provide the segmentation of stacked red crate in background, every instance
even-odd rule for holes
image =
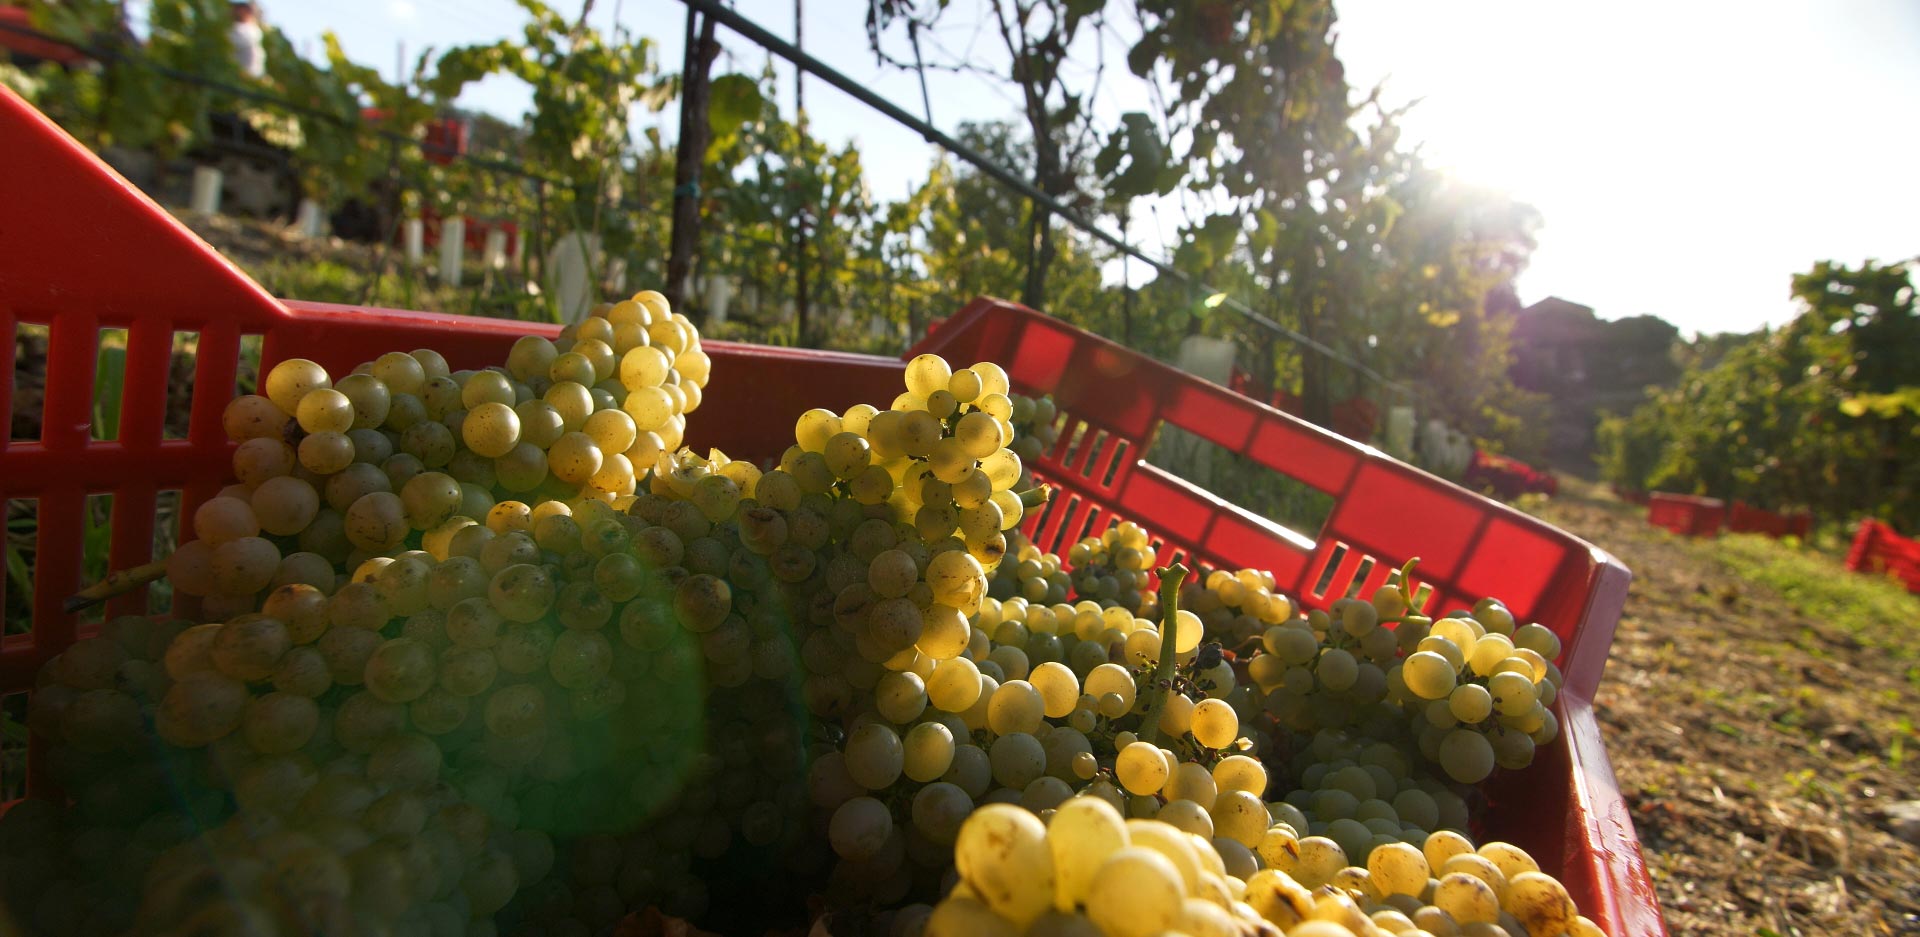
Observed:
[[[1510,500],[1522,494],[1533,493],[1552,495],[1558,493],[1558,483],[1555,477],[1516,459],[1476,450],[1472,460],[1462,479],[1462,485],[1473,490],[1490,491],[1503,500]]]
[[[1920,543],[1901,535],[1883,522],[1869,518],[1861,521],[1846,561],[1848,570],[1877,574],[1890,574],[1901,580],[1910,591],[1920,595]]]
[[[1790,535],[1805,541],[1811,532],[1812,518],[1810,512],[1805,511],[1783,514],[1763,509],[1735,500],[1731,504],[1726,523],[1728,532],[1760,533],[1777,539]]]
[[[1725,520],[1727,514],[1725,503],[1718,499],[1658,492],[1648,495],[1648,523],[1684,536],[1716,537]]]

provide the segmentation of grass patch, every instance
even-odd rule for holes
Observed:
[[[1920,609],[1920,600],[1891,579],[1849,572],[1827,556],[1799,551],[1767,538],[1753,535],[1728,535],[1704,546],[1708,553],[1745,580],[1771,588],[1799,608],[1806,616],[1828,622],[1865,644],[1905,660],[1916,656],[1910,633],[1896,624],[1910,621]]]
[[[371,272],[331,259],[278,255],[249,265],[248,271],[269,292],[285,298],[344,304],[365,304],[379,307],[428,310],[534,321],[550,321],[553,315],[550,305],[542,298],[502,285],[494,289],[448,287],[418,271],[399,266],[378,277],[369,296],[369,283],[376,278]],[[487,281],[484,272],[475,264],[466,274],[473,285]]]

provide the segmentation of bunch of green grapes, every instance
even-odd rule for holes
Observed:
[[[194,512],[192,539],[167,564],[185,621],[117,619],[46,664],[28,716],[73,804],[16,808],[0,821],[0,841],[62,854],[45,868],[7,861],[9,907],[32,907],[36,934],[139,931],[597,933],[648,907],[733,932],[764,927],[766,908],[800,909],[814,896],[903,932],[1074,932],[1083,915],[1111,935],[1144,926],[1206,934],[1243,930],[1280,903],[1363,934],[1408,922],[1517,930],[1554,896],[1493,843],[1477,863],[1448,845],[1415,890],[1404,857],[1467,825],[1465,786],[1552,739],[1558,641],[1492,602],[1436,622],[1413,613],[1397,587],[1302,614],[1260,570],[1219,571],[1156,596],[1148,532],[1120,522],[1055,557],[1018,534],[1022,514],[1039,502],[1025,465],[1058,441],[1052,400],[1014,396],[1000,367],[916,357],[890,406],[806,411],[776,468],[681,448],[710,371],[696,331],[654,292],[598,308],[555,340],[522,338],[499,369],[454,371],[433,351],[387,354],[338,380],[302,358],[283,362],[226,413],[236,481]],[[982,858],[1033,831],[1012,817],[1070,822],[1076,899],[1033,910],[1034,881],[1010,886]],[[1152,858],[1122,865],[1089,903],[1115,822],[1121,849],[1173,863],[1178,894],[1168,893]],[[969,817],[993,817],[991,842],[968,841]],[[1039,877],[1037,854],[992,861]],[[1493,918],[1468,878],[1494,890]]]
[[[1436,621],[1389,677],[1389,695],[1406,709],[1423,755],[1438,764],[1457,782],[1478,783],[1498,768],[1517,769],[1531,764],[1537,746],[1550,743],[1558,734],[1557,719],[1550,710],[1563,679],[1553,660],[1560,654],[1560,640],[1539,623],[1515,627],[1511,614],[1494,600],[1486,600],[1469,612],[1455,613]]]
[[[95,636],[79,640],[42,667],[29,706],[27,725],[45,744],[50,777],[69,798],[64,802],[24,799],[0,815],[0,897],[13,919],[30,934],[122,934],[134,923],[146,869],[160,852],[188,839],[201,828],[220,824],[232,810],[226,799],[206,791],[187,791],[176,798],[168,789],[174,766],[161,757],[150,740],[154,703],[170,684],[162,661],[168,645],[189,624],[130,615],[105,621]]]
[[[1237,674],[1246,679],[1227,693],[1238,711],[1252,708],[1261,715],[1250,737],[1259,751],[1291,752],[1286,773],[1276,779],[1269,806],[1276,818],[1289,818],[1301,832],[1329,836],[1362,861],[1372,848],[1399,840],[1422,839],[1433,830],[1466,828],[1466,803],[1457,784],[1472,783],[1449,770],[1440,778],[1427,773],[1425,765],[1449,766],[1438,751],[1427,750],[1409,726],[1402,706],[1390,697],[1401,656],[1432,637],[1426,618],[1407,614],[1396,584],[1381,589],[1372,602],[1340,600],[1328,610],[1290,618],[1292,603],[1271,591],[1271,580],[1252,570],[1232,575],[1215,570],[1196,588],[1182,589],[1216,624],[1207,637],[1234,638],[1236,631],[1266,624],[1255,648]],[[1482,614],[1495,619],[1502,611],[1493,603],[1483,603]],[[1393,628],[1380,625],[1385,617],[1399,618]]]
[[[1037,462],[1044,454],[1052,450],[1059,437],[1059,412],[1050,394],[1032,398],[1017,393],[1010,395],[1013,405],[1012,422],[1016,436],[1015,451],[1026,463]],[[1025,480],[1030,487],[1031,480],[1029,476]]]
[[[1168,932],[1213,936],[1282,931],[1293,937],[1363,937],[1391,933],[1587,936],[1602,932],[1579,913],[1565,888],[1523,851],[1507,843],[1490,843],[1478,849],[1457,833],[1436,833],[1417,846],[1401,843],[1377,850],[1362,865],[1350,865],[1338,846],[1320,836],[1268,845],[1250,857],[1164,821],[1125,818],[1100,797],[1078,796],[1043,816],[997,804],[979,809],[963,824],[954,849],[959,880],[937,905],[915,913],[913,923],[927,936],[1099,933],[1112,937],[1145,937]]]
[[[53,904],[35,932],[70,933],[166,932],[178,928],[261,933],[333,931],[354,920],[429,920],[458,929],[504,905],[519,884],[545,873],[521,858],[552,849],[458,799],[443,782],[444,743],[407,724],[405,709],[379,697],[408,682],[389,650],[403,646],[371,634],[375,650],[352,681],[369,689],[354,692],[329,686],[328,659],[313,647],[311,630],[348,634],[363,628],[329,625],[316,589],[301,586],[277,591],[264,612],[185,629],[130,616],[107,623],[100,636],[74,644],[43,672],[50,681],[34,698],[34,726],[52,745],[60,781],[77,793],[69,869],[89,883],[89,902],[55,888],[87,920],[62,920]]]
[[[1266,709],[1283,729],[1299,734],[1340,727],[1382,741],[1411,737],[1420,755],[1458,783],[1471,784],[1484,780],[1497,767],[1519,769],[1531,763],[1534,749],[1557,736],[1557,721],[1549,709],[1562,678],[1552,659],[1561,651],[1554,633],[1536,623],[1516,629],[1510,612],[1495,599],[1482,600],[1472,612],[1459,612],[1436,621],[1411,611],[1396,579],[1379,588],[1370,602],[1350,597],[1266,628],[1246,669]]]
[[[988,593],[993,599],[1005,600],[1017,597],[1026,602],[1056,605],[1065,601],[1072,593],[1072,582],[1058,555],[1041,551],[1016,530],[1009,532],[1010,557],[999,564],[989,583]]]
[[[1075,594],[1081,598],[1094,600],[1105,606],[1118,606],[1139,614],[1153,615],[1152,570],[1157,556],[1146,531],[1132,522],[1123,521],[1094,536],[1083,539],[1070,548],[1065,558]]]
[[[1468,826],[1468,804],[1454,784],[1428,773],[1406,739],[1391,742],[1351,736],[1337,730],[1321,730],[1294,754],[1285,777],[1286,793],[1269,806],[1277,821],[1287,823],[1296,836],[1323,836],[1337,843],[1345,854],[1362,862],[1374,849],[1397,841],[1419,844],[1432,832],[1443,830],[1464,831]]]
[[[1294,606],[1287,596],[1276,593],[1272,573],[1248,568],[1235,571],[1211,570],[1183,587],[1181,605],[1200,616],[1209,640],[1217,641],[1227,648],[1241,648],[1264,633],[1266,629],[1293,618]]]
[[[202,624],[117,620],[49,663],[33,703],[33,728],[50,742],[56,772],[101,831],[83,842],[153,826],[156,837],[112,836],[134,852],[117,878],[134,900],[99,902],[102,916],[141,905],[140,921],[221,923],[304,932],[331,914],[399,925],[458,914],[457,928],[486,928],[522,887],[539,884],[552,861],[502,864],[504,844],[601,823],[632,829],[665,812],[714,740],[697,730],[670,751],[632,728],[699,720],[713,689],[784,680],[797,654],[770,576],[734,591],[724,577],[751,580],[731,517],[758,470],[721,459],[692,493],[675,490],[664,453],[676,446],[708,376],[693,328],[646,292],[574,326],[557,342],[522,339],[502,370],[451,371],[433,351],[385,355],[335,383],[316,363],[294,358],[273,368],[258,395],[234,400],[226,414],[237,481],[194,512],[195,538],[169,559],[169,575]],[[351,887],[314,907],[266,907],[242,887],[233,907],[167,901],[168,888],[204,881],[206,861],[155,864],[162,847],[181,847],[185,830],[235,828],[234,844],[190,848],[239,869],[279,860],[260,851],[260,834],[284,829],[319,880],[347,867]],[[439,817],[471,844],[464,859],[406,857],[436,875],[400,875],[383,837],[429,835]],[[753,595],[779,611],[749,629],[732,602]],[[660,780],[636,786],[627,756],[649,751]],[[168,803],[164,775],[185,779],[190,796]],[[129,795],[129,777],[153,794]]]
[[[183,595],[204,597],[209,621],[250,610],[269,586],[325,577],[327,565],[352,570],[428,531],[453,536],[444,526],[457,517],[476,524],[493,507],[498,493],[535,501],[592,498],[608,502],[633,495],[638,477],[680,444],[687,415],[699,406],[711,366],[692,325],[649,290],[568,328],[557,343],[534,335],[519,340],[500,369],[451,371],[444,358],[430,349],[385,354],[335,382],[320,365],[305,359],[284,360],[269,371],[260,393],[231,401],[224,415],[237,483],[195,509],[192,539],[169,557],[168,577]]]
[[[1199,619],[1176,615],[1173,635],[1125,610],[1084,600],[1078,605],[1046,606],[1015,597],[1000,602],[987,598],[973,618],[973,641],[955,658],[933,661],[930,669],[886,672],[873,689],[873,710],[854,714],[845,747],[816,761],[810,774],[815,802],[832,811],[828,836],[847,873],[835,880],[893,882],[904,888],[946,865],[960,823],[979,805],[1006,804],[1043,816],[1075,796],[1092,795],[1137,818],[1158,818],[1205,837],[1233,839],[1247,853],[1271,824],[1262,796],[1269,782],[1262,763],[1242,753],[1253,745],[1240,731],[1242,716],[1228,700],[1237,689],[1231,667],[1221,658],[1203,659]],[[1155,679],[1161,655],[1170,650],[1169,681]],[[1235,698],[1252,712],[1250,692]]]

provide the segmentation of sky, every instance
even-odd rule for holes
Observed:
[[[1657,314],[1689,333],[1745,331],[1793,317],[1788,280],[1820,259],[1896,261],[1920,253],[1920,120],[1920,3],[1915,0],[1813,0],[1741,3],[1676,0],[1579,4],[1555,0],[1349,0],[1339,3],[1339,51],[1357,88],[1381,84],[1388,104],[1417,103],[1403,120],[1402,141],[1420,146],[1427,160],[1469,182],[1497,187],[1535,206],[1545,219],[1530,266],[1517,284],[1524,302],[1557,296],[1593,307],[1602,318]],[[509,0],[264,0],[268,20],[311,49],[332,28],[355,59],[393,72],[400,45],[409,61],[423,49],[487,41],[514,33],[525,20]],[[807,100],[812,132],[831,143],[858,142],[874,195],[898,200],[923,179],[935,152],[917,136],[820,81],[808,80]],[[862,27],[867,4],[858,0],[814,0],[806,4],[805,43],[810,52],[915,114],[923,112],[913,75],[876,64]],[[950,132],[962,121],[1018,117],[1011,92],[979,76],[930,72],[928,93],[935,125]],[[663,70],[678,70],[686,8],[666,0],[598,0],[590,20],[604,30],[618,21],[659,41]],[[998,65],[1005,56],[970,4],[954,3],[945,24],[922,47],[928,59]],[[1118,60],[1131,36],[1109,35],[1096,115],[1111,125],[1123,111],[1143,108],[1147,89]],[[469,91],[460,104],[514,118],[526,109],[530,95],[514,80],[495,77]],[[1152,254],[1178,228],[1178,207],[1167,203],[1128,232]],[[721,71],[759,72],[767,54],[722,27]],[[737,10],[779,35],[793,34],[792,3],[738,0]],[[792,108],[791,70],[781,67],[782,106]],[[1103,43],[1088,41],[1074,57],[1092,64]],[[557,0],[555,8],[576,16],[579,0]],[[672,132],[672,110],[656,117]]]

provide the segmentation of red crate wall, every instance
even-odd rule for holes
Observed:
[[[1776,538],[1792,536],[1805,541],[1811,530],[1811,513],[1803,511],[1785,514],[1763,509],[1735,500],[1730,505],[1725,526],[1729,532],[1759,533]]]
[[[1653,492],[1647,498],[1649,523],[1684,536],[1716,538],[1726,516],[1725,503],[1717,499],[1660,492]]]
[[[1867,517],[1860,522],[1846,561],[1846,569],[1873,574],[1889,574],[1899,579],[1911,592],[1920,593],[1920,542],[1900,535],[1889,524]]]

